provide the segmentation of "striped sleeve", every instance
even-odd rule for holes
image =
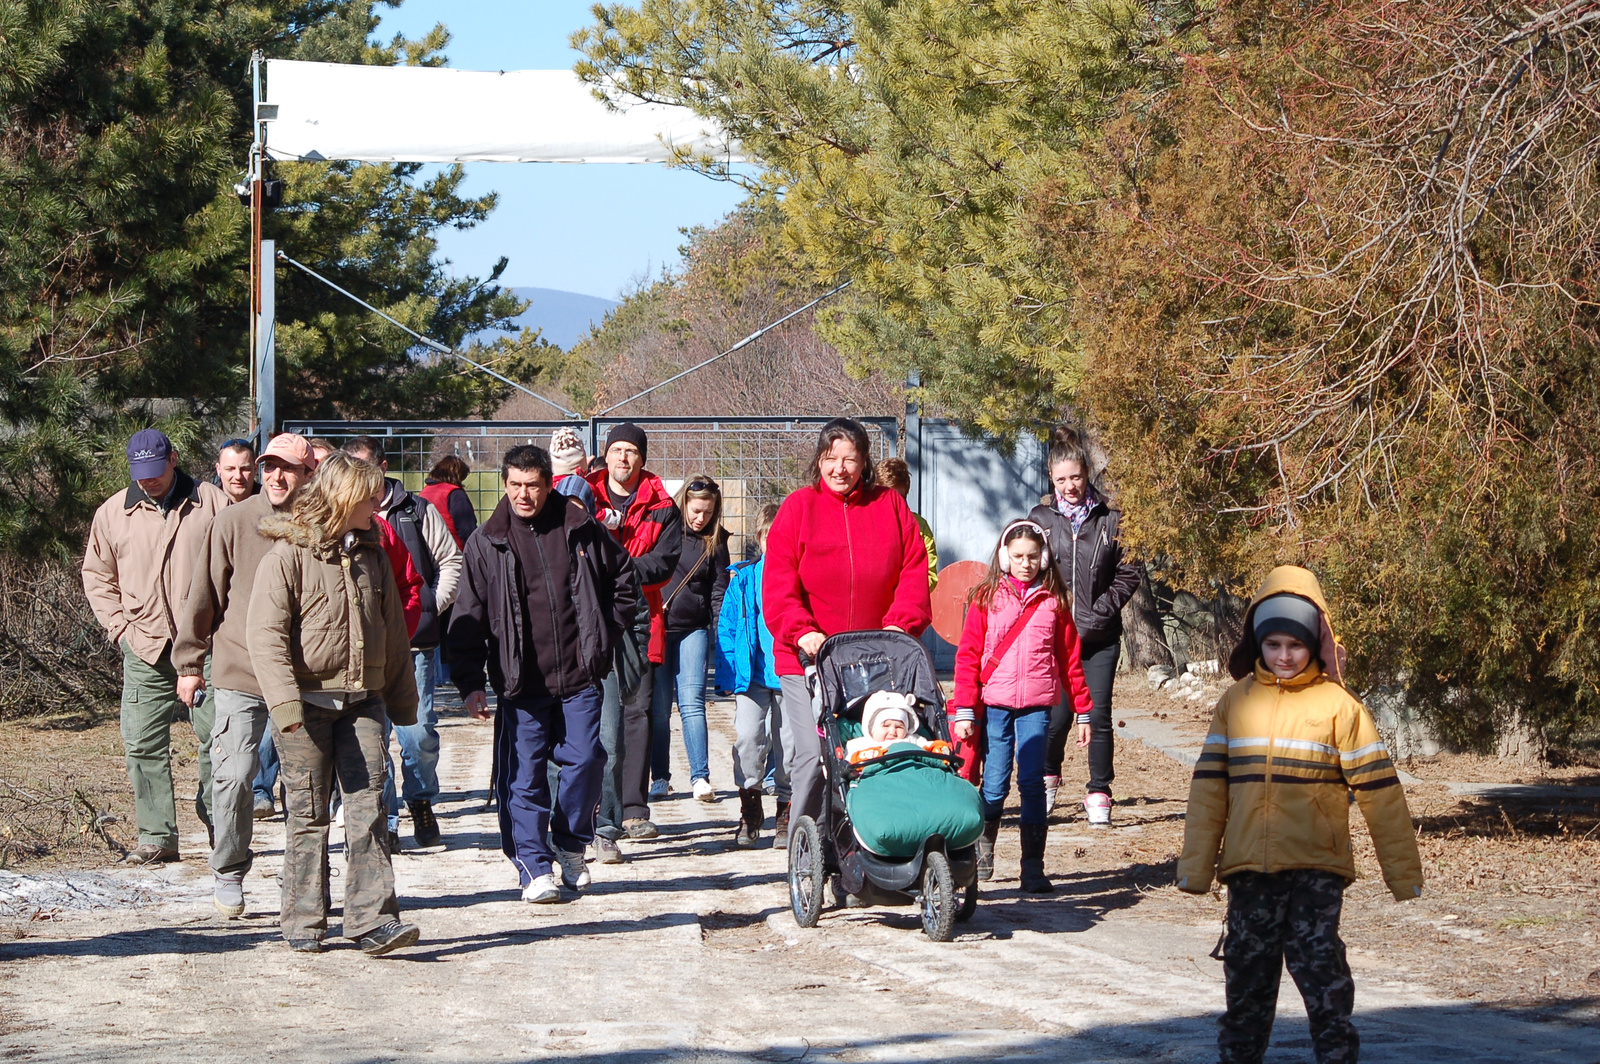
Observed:
[[[1214,877],[1227,817],[1230,747],[1228,736],[1227,696],[1223,695],[1218,703],[1192,778],[1186,816],[1184,847],[1178,863],[1176,885],[1182,890],[1193,893],[1206,893],[1210,888]]]
[[[1354,700],[1348,710],[1339,714],[1336,733],[1341,771],[1345,782],[1354,793],[1370,832],[1386,884],[1397,901],[1421,895],[1423,879],[1419,852],[1403,787],[1385,745],[1368,711]]]

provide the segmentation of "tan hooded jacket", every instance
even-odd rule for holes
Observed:
[[[1342,686],[1344,653],[1333,634],[1323,593],[1313,573],[1296,566],[1280,566],[1269,574],[1245,615],[1245,636],[1229,662],[1237,681],[1220,699],[1191,784],[1183,851],[1177,867],[1177,885],[1186,892],[1205,893],[1214,881],[1241,871],[1270,872],[1306,868],[1330,871],[1352,882],[1357,876],[1350,843],[1349,796],[1353,793],[1368,824],[1388,888],[1399,901],[1419,896],[1423,882],[1421,863],[1403,788],[1371,717],[1360,701]],[[1322,619],[1320,658],[1294,679],[1280,680],[1261,664],[1253,630],[1255,608],[1264,598],[1291,592],[1317,605]]]
[[[348,545],[313,545],[302,527],[281,514],[261,521],[260,534],[275,543],[257,568],[249,608],[247,640],[256,679],[274,722],[282,729],[303,721],[302,691],[372,691],[383,697],[389,719],[397,725],[415,724],[418,699],[407,632],[398,586],[376,529],[360,531],[347,538]]]
[[[86,597],[114,645],[126,638],[132,651],[146,663],[156,664],[176,634],[178,615],[182,608],[197,554],[208,533],[210,519],[227,506],[227,496],[214,485],[195,481],[179,469],[174,480],[172,506],[165,512],[135,483],[103,502],[93,519],[81,571]]]

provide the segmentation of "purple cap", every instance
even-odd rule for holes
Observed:
[[[171,440],[158,429],[145,429],[137,432],[130,438],[126,451],[132,480],[140,480],[160,477],[166,472],[169,458],[172,453]]]

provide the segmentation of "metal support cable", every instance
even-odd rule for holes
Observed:
[[[407,333],[432,350],[454,357],[508,385],[550,406],[566,417],[577,419],[582,415],[568,409],[489,368],[472,360],[459,352],[412,329],[381,310],[303,264],[278,251],[277,258],[291,265],[343,295]]]
[[[736,352],[777,327],[812,308],[851,285],[852,281],[848,280],[808,303],[745,337],[728,349],[696,365],[682,371],[600,412],[595,418],[603,417],[630,403]]]

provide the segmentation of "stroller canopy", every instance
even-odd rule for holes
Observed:
[[[816,656],[817,681],[823,709],[837,716],[858,715],[863,701],[875,691],[889,691],[912,694],[923,707],[943,708],[942,692],[925,648],[911,635],[893,631],[872,630],[843,633],[829,637]]]

